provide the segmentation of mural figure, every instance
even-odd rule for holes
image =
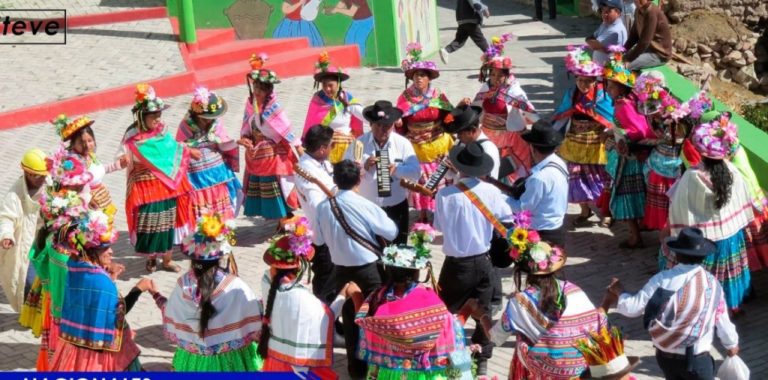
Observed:
[[[273,38],[305,37],[309,39],[310,45],[314,47],[324,46],[322,36],[313,21],[317,16],[320,4],[322,0],[284,0],[282,4],[282,11],[285,16],[283,20],[279,23],[273,34]]]
[[[367,0],[340,0],[337,4],[335,8],[326,9],[326,14],[341,14],[352,18],[353,20],[345,36],[345,44],[357,44],[359,48],[361,57],[366,57],[366,45],[368,37],[374,27],[374,22],[373,15],[369,6]]]
[[[414,41],[419,42],[426,51],[433,51],[438,49],[438,42],[435,38],[436,15],[431,0],[398,0],[397,8],[399,40],[402,46],[408,45],[403,41]]]

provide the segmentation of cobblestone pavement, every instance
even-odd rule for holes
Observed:
[[[578,43],[595,25],[590,20],[565,18],[546,23],[530,21],[532,10],[500,0],[489,1],[493,15],[485,28],[487,37],[510,31],[519,37],[518,42],[512,43],[507,50],[516,65],[515,72],[537,107],[545,113],[550,112],[568,82],[562,64],[562,55],[568,43]],[[656,270],[657,235],[653,233],[643,234],[648,248],[632,251],[621,251],[617,247],[627,230],[618,224],[610,230],[597,227],[582,228],[569,232],[567,244],[568,254],[567,277],[584,288],[594,303],[599,303],[610,277],[620,277],[629,289],[638,289]],[[141,361],[147,370],[169,370],[174,348],[162,335],[161,316],[151,299],[145,294],[128,317],[142,351]],[[39,342],[27,331],[21,330],[16,322],[17,315],[10,312],[4,298],[0,294],[0,370],[33,369]],[[260,277],[266,268],[262,260],[266,240],[274,232],[275,222],[240,217],[236,253],[242,278],[258,291]],[[18,129],[0,132],[0,136],[4,149],[0,151],[0,161],[8,164],[10,169],[0,174],[0,189],[7,189],[20,173],[15,164],[27,148],[35,146],[51,151],[57,143],[51,125],[37,124]],[[479,85],[476,81],[480,51],[470,43],[450,56],[449,64],[439,66],[444,69],[436,84],[445,90],[452,101],[473,95]],[[768,365],[763,359],[768,348],[768,335],[757,333],[768,306],[765,298],[758,298],[745,307],[747,315],[736,322],[742,337],[742,356],[751,368],[755,379],[768,374]],[[378,99],[394,100],[402,89],[403,79],[398,68],[363,69],[350,70],[352,79],[344,85],[367,105]],[[653,349],[639,319],[630,320],[611,314],[611,320],[625,329],[627,337],[627,352],[643,357],[636,371],[640,379],[660,378],[660,371],[655,362]],[[132,120],[129,107],[94,113],[99,157],[105,160],[113,157],[124,129]],[[308,77],[286,79],[276,89],[297,131],[301,128],[312,89],[312,79]],[[134,254],[124,232],[116,248],[116,261],[126,264],[127,270],[119,284],[120,291],[127,292],[144,274],[144,259]],[[248,91],[243,85],[218,91],[230,104],[230,112],[222,118],[231,136],[236,135],[240,129],[242,106]],[[515,341],[511,339],[495,352],[488,372],[506,377]],[[173,107],[162,115],[172,133],[185,112],[189,96],[165,99]],[[125,197],[125,172],[116,172],[107,177],[106,182],[116,203],[122,207]],[[169,293],[178,277],[174,274],[157,272],[149,276],[157,282],[164,294]],[[449,43],[455,31],[454,22],[445,22],[440,31],[442,43]],[[88,72],[79,64],[60,61],[57,67],[64,73]],[[346,361],[342,350],[336,349],[335,366],[346,379]],[[440,248],[441,236],[433,247],[435,267],[440,268],[444,257]],[[756,273],[753,278],[754,286],[762,291],[768,283],[766,273]],[[453,11],[440,2],[439,17],[443,20],[453,20]],[[126,82],[138,79],[120,70],[113,66],[113,76]],[[19,98],[28,96],[27,83],[14,81]],[[511,271],[505,270],[504,291],[512,291]],[[124,213],[119,213],[116,224],[123,233],[126,228]],[[716,344],[715,357],[721,361],[723,348]],[[51,84],[51,92],[69,91]],[[98,50],[107,54],[115,50],[108,46]],[[567,224],[578,210],[571,208]],[[176,258],[188,266],[182,255],[177,253]],[[70,85],[80,84],[73,80]]]

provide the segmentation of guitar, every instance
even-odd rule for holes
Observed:
[[[294,172],[306,180],[316,185],[325,193],[328,198],[334,197],[335,193],[328,188],[324,183],[312,175],[303,168],[297,163],[293,165]]]
[[[310,1],[303,5],[301,10],[300,15],[303,20],[310,21],[314,21],[317,17],[322,0],[308,0]]]

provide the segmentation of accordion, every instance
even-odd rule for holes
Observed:
[[[388,150],[379,150],[377,149],[375,153],[377,158],[376,167],[377,181],[378,197],[391,197],[391,184],[392,180],[390,174],[390,163]]]

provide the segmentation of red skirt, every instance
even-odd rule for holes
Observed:
[[[768,219],[768,209],[761,213],[758,210],[754,209],[755,218],[748,226],[746,230],[746,246],[749,263],[750,271],[757,271],[762,269],[768,267],[768,224],[765,223]]]
[[[667,192],[677,180],[675,179],[662,176],[651,170],[648,177],[648,182],[646,186],[646,195],[645,210],[643,224],[646,228],[654,230],[661,230],[665,228],[668,221],[670,203]]]

